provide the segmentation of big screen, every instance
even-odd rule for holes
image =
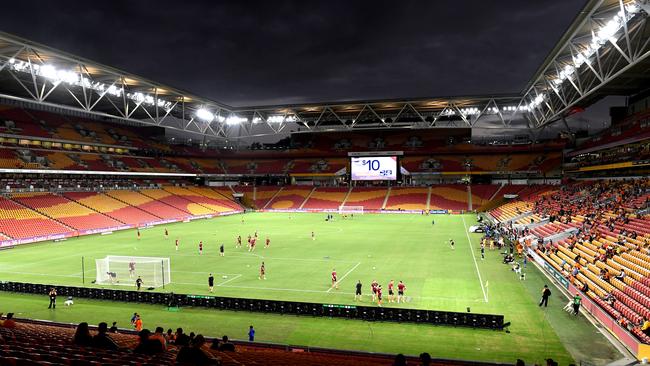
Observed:
[[[374,157],[351,157],[351,180],[397,180],[397,156],[388,156],[378,157],[372,156]]]

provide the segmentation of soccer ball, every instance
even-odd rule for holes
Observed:
[[[377,268],[373,266],[373,268],[371,269],[375,270]]]
[[[228,278],[228,276],[224,275],[221,277],[224,279]]]

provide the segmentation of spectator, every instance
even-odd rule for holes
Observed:
[[[615,276],[616,279],[623,281],[626,276],[626,274],[624,270],[625,269],[621,269],[621,270],[619,274],[620,275]]]
[[[515,366],[525,366],[525,364],[523,360],[519,359],[517,359]]]
[[[426,353],[422,353],[419,355],[420,361],[420,365],[423,366],[429,366],[431,363],[431,358],[430,354],[425,352]]]
[[[214,350],[218,350],[219,348],[219,339],[217,338],[213,338],[211,344],[210,349]]]
[[[81,322],[77,327],[75,333],[73,337],[73,344],[81,346],[92,346],[93,342],[92,336],[90,334],[89,328],[87,322]]]
[[[406,366],[407,364],[406,357],[402,354],[397,354],[394,360],[393,366]]]
[[[229,342],[229,340],[228,336],[224,335],[222,338],[222,342],[219,347],[219,350],[222,351],[230,351],[234,352],[235,351],[235,347],[234,344]]]
[[[150,336],[150,338],[148,339],[154,340],[158,340],[161,344],[163,348],[163,350],[167,350],[167,346],[166,341],[164,334],[163,335],[164,329],[161,327],[157,327],[154,334]]]
[[[151,332],[147,329],[143,329],[143,330],[139,332],[139,343],[134,350],[135,353],[138,353],[150,355],[163,352],[163,348],[158,340],[150,339]]]
[[[190,340],[188,336],[187,335],[183,333],[183,329],[178,327],[175,336],[175,345],[180,346],[187,346],[190,344]]]
[[[644,317],[643,320],[641,327],[641,331],[645,334],[649,336],[650,336],[650,320],[649,322],[648,318]]]
[[[201,348],[205,342],[205,340],[203,336],[199,334],[195,338],[191,346],[186,346],[182,347],[178,354],[176,358],[176,363],[182,365],[220,365],[219,360],[205,353]]]
[[[6,319],[1,323],[1,326],[5,328],[12,329],[16,328],[16,323],[13,319],[13,317],[14,313],[7,313]],[[2,314],[0,312],[0,318]]]
[[[112,333],[117,333],[118,329],[116,325],[116,322],[112,322],[112,326],[109,328],[109,332]]]
[[[119,348],[115,342],[107,334],[108,328],[107,323],[103,322],[98,324],[97,334],[93,338],[93,346],[99,348],[112,350],[116,350]]]
[[[248,338],[249,336],[249,341],[252,342],[254,341],[255,331],[254,327],[252,325],[249,327]]]
[[[175,340],[175,336],[172,329],[170,328],[169,328],[165,337],[167,344],[173,344]]]

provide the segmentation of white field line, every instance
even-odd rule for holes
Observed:
[[[463,223],[464,229],[469,245],[472,256],[478,277],[482,292],[483,292],[484,299],[487,304],[488,300],[488,299],[486,291],[484,287],[483,283],[477,262],[474,252],[470,237],[468,233],[468,229],[465,222],[464,217],[465,216],[461,216]]]
[[[224,285],[232,281],[241,277],[242,275],[243,274],[238,274],[233,277],[227,280],[222,283],[218,284],[217,287],[223,286]]]
[[[361,262],[357,262],[357,264],[348,271],[337,281],[337,285],[341,282],[353,271],[361,264]],[[329,293],[333,288],[334,287],[331,287],[325,292]]]

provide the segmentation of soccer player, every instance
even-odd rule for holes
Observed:
[[[485,258],[485,245],[482,241],[480,249],[481,253],[481,260],[484,260]]]
[[[267,237],[265,243],[265,248],[268,248],[270,245],[270,240],[268,236]]]
[[[241,248],[241,244],[242,238],[241,240],[241,235],[238,235],[237,240],[236,248]]]
[[[141,234],[139,228],[137,228],[137,240],[140,240],[141,236]]]
[[[377,288],[377,298],[378,306],[381,307],[382,305],[382,289],[381,285],[378,285]]]
[[[337,273],[335,269],[333,269],[331,275],[332,287],[338,289],[337,277]]]
[[[455,250],[455,244],[453,239],[450,239],[449,242],[450,245],[452,250]]]
[[[223,242],[220,246],[220,256],[223,256],[221,257],[225,256],[224,250],[224,246]]]
[[[179,248],[179,240],[178,237],[175,241],[175,248],[177,252]]]
[[[375,280],[374,279],[371,283],[372,298],[371,301],[374,302],[376,297],[377,293],[378,282]]]
[[[355,301],[362,301],[362,284],[360,279],[356,285],[355,297]]]
[[[253,237],[250,242],[249,252],[250,252],[254,251],[256,244],[256,237]]]
[[[250,248],[250,246],[252,238],[250,234],[249,233],[247,241],[248,243],[247,247]]]
[[[212,274],[213,273],[210,273],[208,278],[209,292],[213,292],[214,282],[214,278]]]
[[[311,233],[311,236],[312,240],[315,240],[315,234],[313,230]]]
[[[260,274],[258,278],[258,279],[262,279],[266,280],[265,271],[265,265],[263,261],[260,267]]]
[[[400,301],[405,302],[404,295],[404,294],[406,287],[404,283],[400,280],[398,284],[398,290],[397,303],[400,303]]]
[[[137,279],[135,282],[137,289],[137,291],[140,291],[141,287],[143,283],[143,281],[139,275]]]
[[[203,249],[203,245],[202,241],[200,241],[199,246],[199,255],[202,255]]]
[[[391,279],[388,285],[388,299],[389,303],[395,302],[394,301],[394,280]]]
[[[167,228],[165,228],[164,233],[165,239],[168,239],[169,235]]]
[[[432,220],[432,225],[435,225],[435,220]]]
[[[128,265],[129,269],[129,274],[130,278],[133,278],[135,273],[135,263],[134,261],[130,261]]]
[[[254,238],[256,238],[257,240],[258,236],[258,232],[257,229],[254,233]]]
[[[56,301],[57,293],[56,288],[52,287],[48,293],[49,299],[50,300],[49,304],[48,309],[55,309],[56,307]]]

